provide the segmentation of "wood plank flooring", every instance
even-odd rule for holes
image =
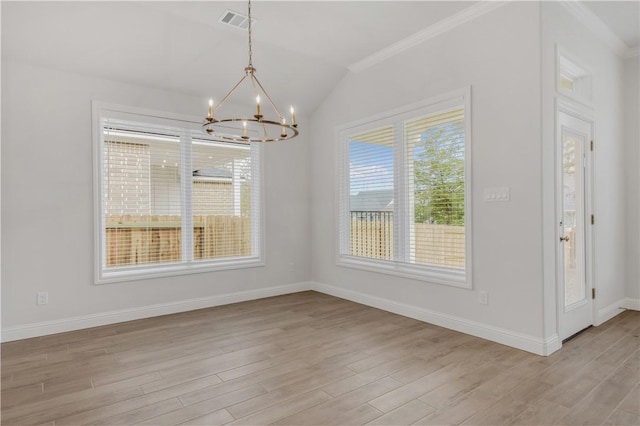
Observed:
[[[363,425],[509,425],[596,424],[640,425],[640,312],[627,311],[601,326],[584,331],[551,356],[543,357],[316,292],[306,292],[2,344],[2,373],[1,425],[214,425],[223,424],[246,425]]]

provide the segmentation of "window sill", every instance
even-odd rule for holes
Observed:
[[[339,255],[336,263],[338,266],[362,270],[366,271],[433,283],[467,289],[472,289],[471,281],[467,279],[465,271],[457,271],[449,270],[444,268],[430,267],[422,265],[414,265],[388,261],[382,261],[347,255]]]
[[[227,270],[261,267],[265,265],[263,259],[256,257],[247,257],[247,258],[228,260],[222,260],[213,262],[201,261],[197,261],[189,264],[179,263],[159,265],[148,265],[133,267],[115,268],[97,275],[95,279],[95,284],[99,285],[104,284],[159,278],[191,274],[213,272]]]

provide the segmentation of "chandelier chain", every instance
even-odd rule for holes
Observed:
[[[251,0],[248,0],[248,45],[249,61],[248,65],[249,67],[253,67],[252,62],[252,26],[251,5]]]

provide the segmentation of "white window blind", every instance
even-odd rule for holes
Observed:
[[[252,206],[258,202],[257,191],[252,191],[252,158],[250,145],[226,144],[211,144],[201,140],[194,140],[192,148],[193,166],[193,184],[192,189],[194,232],[194,259],[203,260],[224,257],[246,256],[252,252]]]
[[[339,264],[411,276],[464,287],[469,286],[470,259],[468,221],[470,206],[466,194],[469,189],[468,175],[470,152],[468,128],[469,92],[465,90],[446,98],[397,111],[365,123],[347,126],[340,132],[339,143],[340,184],[339,229],[340,247]]]
[[[122,266],[175,262],[181,261],[181,206],[180,179],[180,141],[178,137],[161,135],[157,129],[120,123],[105,118],[104,123],[103,161],[104,233],[106,253],[105,265],[107,269]]]
[[[349,253],[354,256],[376,259],[393,260],[393,218],[394,184],[394,149],[393,126],[386,126],[350,136],[348,142],[349,178],[349,232],[348,237],[350,241]]]
[[[161,113],[132,111],[96,104],[94,110],[96,129],[96,187],[99,194],[98,201],[96,264],[96,283],[106,282],[258,265],[262,265],[261,242],[260,147],[256,146],[215,141],[202,131],[197,121],[164,117]]]
[[[407,157],[406,169],[409,174],[409,181],[407,198],[411,209],[410,262],[444,268],[464,269],[465,263],[465,159],[465,141],[464,108],[460,106],[448,111],[438,112],[422,117],[404,122]]]

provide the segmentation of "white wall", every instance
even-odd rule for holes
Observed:
[[[98,315],[112,311],[135,310],[149,305],[164,304],[306,281],[310,279],[310,238],[308,180],[309,156],[305,132],[297,140],[267,146],[264,150],[266,267],[101,285],[93,285],[93,225],[91,101],[95,100],[201,117],[205,113],[206,97],[198,98],[13,62],[2,58],[2,320],[3,330],[18,330],[34,323],[53,321],[60,324],[72,317]],[[49,305],[36,306],[36,291],[49,291]],[[290,271],[290,262],[295,264],[295,271]],[[308,128],[303,117],[301,127]]]
[[[640,203],[640,114],[639,108],[640,102],[640,87],[639,83],[640,75],[639,63],[640,57],[636,56],[625,60],[624,65],[624,81],[623,85],[624,99],[624,105],[625,173],[627,209],[626,215],[627,259],[627,297],[632,299],[636,306],[636,309],[640,309]]]
[[[361,72],[347,75],[314,114],[311,121],[312,255],[312,268],[314,281],[366,296],[365,299],[407,305],[437,316],[442,313],[456,322],[522,337],[541,345],[544,338],[543,330],[542,281],[541,195],[540,65],[539,61],[540,39],[539,3],[516,1]],[[336,266],[337,228],[336,218],[335,127],[469,85],[472,87],[472,142],[473,264],[473,290],[463,289]],[[484,187],[511,187],[511,201],[502,203],[483,203]],[[489,291],[489,305],[478,304],[479,290]]]
[[[542,56],[543,144],[543,177],[545,232],[545,329],[548,334],[555,329],[556,304],[552,301],[555,290],[554,268],[556,243],[554,216],[554,195],[555,87],[555,53],[557,44],[593,72],[593,115],[595,119],[594,183],[595,217],[594,238],[595,242],[594,265],[595,274],[594,285],[597,291],[595,322],[599,323],[620,312],[617,308],[626,297],[626,243],[627,239],[624,164],[622,84],[623,74],[622,60],[584,25],[577,20],[558,2],[542,2]]]
[[[265,146],[266,267],[93,286],[93,235],[91,99],[201,117],[205,99],[28,65],[2,58],[2,272],[2,330],[28,330],[30,325],[61,324],[76,317],[90,317],[115,311],[140,312],[147,307],[313,280],[325,290],[363,296],[362,300],[390,307],[398,306],[461,326],[491,338],[542,353],[556,335],[555,243],[553,195],[553,86],[555,42],[564,45],[595,70],[597,163],[597,263],[598,309],[603,309],[626,297],[639,298],[638,211],[639,183],[637,58],[625,64],[554,2],[514,2],[359,73],[347,75],[320,106],[308,124],[302,119],[302,136],[294,141]],[[473,289],[468,290],[336,266],[335,127],[469,85],[472,89]],[[483,203],[484,187],[511,187],[511,201],[504,203]],[[49,291],[50,303],[44,307],[35,305],[36,291]],[[478,304],[478,291],[489,291],[489,305]],[[623,90],[635,84],[635,98]],[[622,133],[623,104],[627,124]],[[624,155],[628,175],[623,173]]]

